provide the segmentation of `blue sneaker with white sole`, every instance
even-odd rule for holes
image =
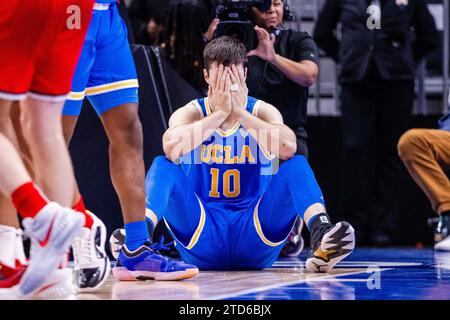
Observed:
[[[116,279],[124,281],[145,280],[180,280],[192,278],[198,274],[199,270],[196,266],[187,264],[181,261],[169,259],[161,254],[157,251],[161,248],[161,244],[154,244],[146,243],[134,251],[129,250],[125,244],[121,248],[116,264],[113,269],[113,274]]]

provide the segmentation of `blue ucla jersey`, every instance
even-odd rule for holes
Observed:
[[[272,176],[272,156],[260,147],[256,141],[237,121],[232,128],[226,131],[218,129],[199,146],[181,158],[180,163],[181,168],[187,177],[192,189],[204,202],[208,208],[223,211],[238,211],[246,209],[264,193]],[[204,118],[210,114],[211,110],[207,98],[203,98],[192,101]],[[248,96],[246,110],[252,114],[257,115],[258,106],[261,101]]]

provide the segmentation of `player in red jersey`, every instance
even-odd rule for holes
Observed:
[[[31,219],[25,219],[32,239],[33,248],[28,268],[22,277],[20,289],[22,294],[32,294],[37,292],[57,267],[78,230],[78,224],[89,219],[52,203],[41,215],[41,210],[49,204],[47,199],[44,205],[35,197],[30,197],[29,191],[35,189],[28,174],[14,147],[16,141],[10,118],[13,101],[20,101],[21,123],[23,134],[33,158],[33,168],[36,180],[50,200],[65,206],[71,206],[73,190],[75,180],[72,166],[62,133],[61,120],[61,112],[65,99],[71,88],[71,81],[92,14],[93,0],[14,0],[3,2],[0,8],[0,151],[2,155],[0,162],[0,191],[5,197],[14,199],[13,194],[25,185],[25,191],[18,194],[40,208],[27,216]],[[19,272],[24,259],[21,246],[13,250],[6,240],[12,238],[10,231],[19,229],[15,211],[9,205],[9,210],[0,211],[0,242],[6,244],[11,250],[3,250],[0,259],[0,272],[6,279]],[[18,241],[16,232],[13,243]],[[18,202],[14,207],[23,213],[18,207]]]

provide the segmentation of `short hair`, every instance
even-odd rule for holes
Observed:
[[[213,40],[209,43],[207,45],[204,50],[204,60],[205,68],[208,70],[213,62],[227,66],[234,64],[246,64],[248,59],[247,58],[247,53],[245,45],[242,42],[235,38],[227,36],[223,36]]]

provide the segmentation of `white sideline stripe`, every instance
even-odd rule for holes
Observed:
[[[372,266],[389,267],[403,267],[422,266],[424,263],[401,262],[390,262],[370,261],[342,261],[335,267],[358,266],[363,266],[368,267]],[[282,266],[290,267],[294,266],[298,266],[300,267],[305,265],[305,261],[276,261],[271,268]]]
[[[312,281],[312,279],[302,278],[302,279],[276,284],[250,289],[243,290],[222,295],[211,296],[205,300],[221,300],[240,296],[259,292],[266,291],[278,288],[283,287],[291,286],[296,284],[305,283]],[[315,281],[327,281],[330,279],[336,279],[337,277],[367,273],[366,269],[361,271],[350,272],[334,275],[330,274],[326,274],[322,277],[317,277]],[[390,269],[382,269],[379,271],[385,271]]]

